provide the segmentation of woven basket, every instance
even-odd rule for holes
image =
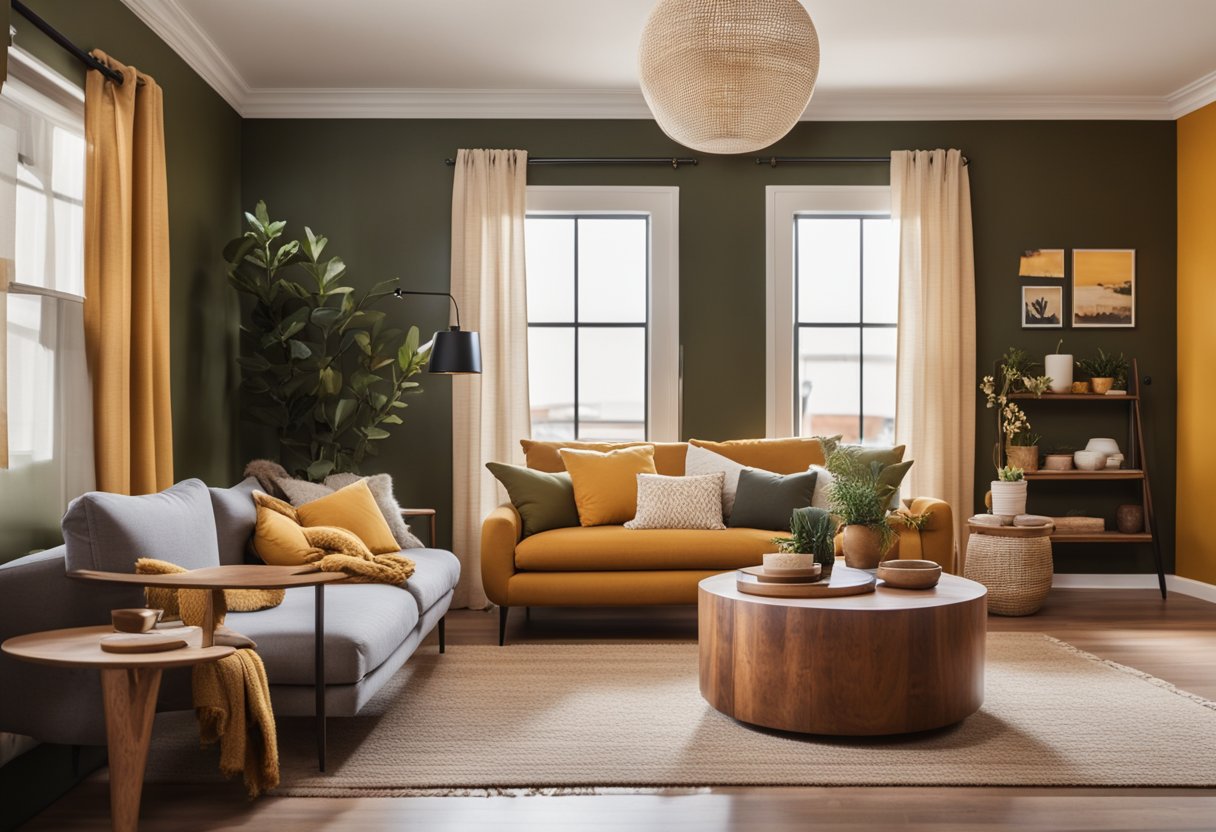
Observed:
[[[1049,537],[1007,537],[994,534],[973,534],[969,536],[964,576],[982,584],[988,589],[987,603],[989,612],[996,615],[1015,616],[1031,615],[1039,610],[1051,589],[1053,572],[1052,549]]]

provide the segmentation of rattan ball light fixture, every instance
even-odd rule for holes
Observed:
[[[648,106],[662,130],[678,143],[701,152],[724,154],[753,152],[776,142],[793,128],[809,101],[817,78],[819,59],[818,36],[808,12],[798,0],[659,0],[648,18],[640,41],[639,60],[641,87]]]

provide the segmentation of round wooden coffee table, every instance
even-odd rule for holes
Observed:
[[[767,598],[743,594],[736,589],[736,573],[729,572],[701,580],[698,591],[700,688],[705,699],[718,710],[741,721],[780,730],[829,735],[883,735],[921,731],[956,723],[978,710],[983,701],[986,624],[986,589],[979,583],[945,574],[936,588],[928,590],[899,590],[879,583],[875,593],[837,598],[799,599]]]

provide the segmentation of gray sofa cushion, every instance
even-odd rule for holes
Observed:
[[[406,588],[416,600],[420,611],[424,613],[456,586],[460,576],[460,562],[454,554],[445,550],[423,548],[405,550],[400,554],[413,560],[416,566],[415,573],[406,581]]]
[[[327,684],[353,684],[378,667],[403,643],[419,621],[419,608],[413,596],[399,587],[379,584],[332,585],[325,589],[325,663]],[[271,685],[313,684],[314,654],[314,589],[293,589],[286,591],[283,603],[271,609],[245,613],[229,613],[225,624],[256,641]]]
[[[256,524],[256,507],[252,498],[253,491],[260,490],[259,481],[251,475],[238,484],[226,489],[213,487],[209,489],[215,521],[220,563],[227,565],[244,563],[246,559],[246,547]]]
[[[187,479],[157,494],[130,496],[92,491],[72,501],[62,521],[66,550],[67,570],[88,569],[133,573],[135,560],[142,557],[162,559],[190,569],[219,565],[216,529],[210,494],[206,485],[198,479]]]

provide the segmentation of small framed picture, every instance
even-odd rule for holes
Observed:
[[[1065,277],[1065,249],[1039,249],[1025,251],[1020,259],[1018,277],[1062,279]]]
[[[1131,328],[1135,326],[1135,249],[1075,249],[1073,253],[1072,296],[1072,326],[1077,327]]]
[[[1063,286],[1023,286],[1022,291],[1022,328],[1063,328]]]

